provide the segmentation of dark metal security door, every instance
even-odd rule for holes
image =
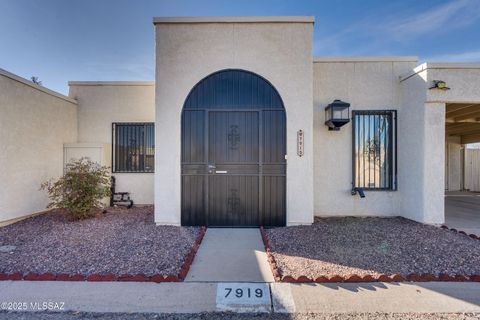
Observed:
[[[237,226],[285,226],[286,170],[286,125],[284,108],[278,93],[266,80],[252,73],[240,70],[225,70],[214,74],[201,81],[191,92],[186,100],[182,116],[182,225]]]

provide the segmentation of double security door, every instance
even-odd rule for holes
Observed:
[[[182,225],[235,226],[285,226],[286,208],[286,130],[285,111],[281,109],[243,109],[219,109],[183,110],[182,119]]]

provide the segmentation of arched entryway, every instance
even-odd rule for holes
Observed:
[[[286,119],[284,106],[280,96],[274,87],[265,79],[251,72],[241,70],[229,69],[214,73],[201,80],[190,92],[184,104],[182,113],[181,162],[182,187],[181,198],[181,225],[236,226],[285,226],[286,219]]]

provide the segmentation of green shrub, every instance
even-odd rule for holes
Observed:
[[[42,183],[41,189],[46,190],[51,201],[47,208],[61,208],[65,209],[69,217],[73,220],[83,219],[95,216],[99,212],[102,205],[101,200],[110,195],[110,187],[109,168],[98,164],[87,158],[82,158],[78,160],[74,160],[66,165],[66,169],[64,175],[57,180],[50,180]]]

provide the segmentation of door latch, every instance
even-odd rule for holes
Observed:
[[[208,167],[208,172],[209,174],[213,174],[215,169],[216,169],[216,166],[214,165],[209,164]]]

